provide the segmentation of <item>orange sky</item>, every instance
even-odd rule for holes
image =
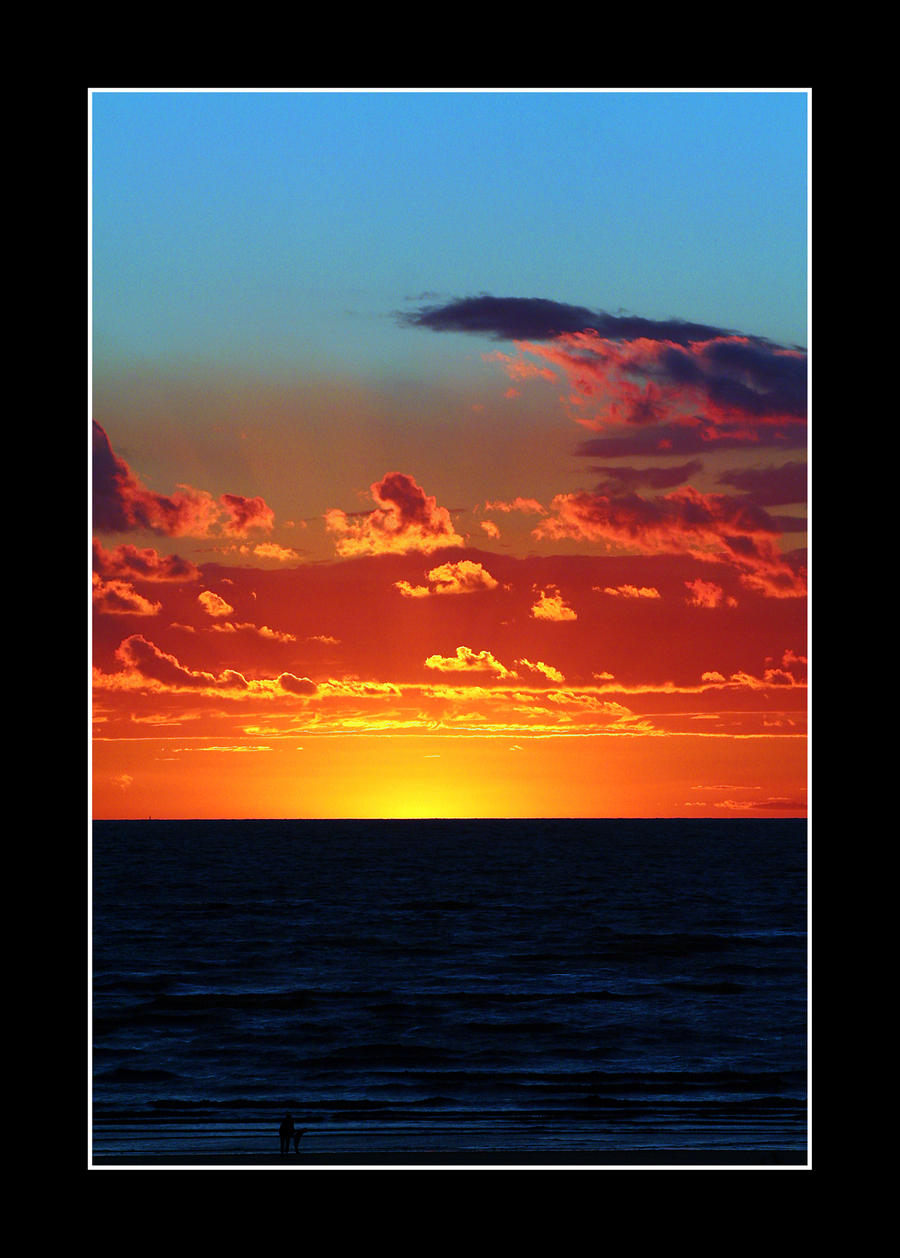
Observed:
[[[129,414],[146,406],[138,381],[129,406],[117,389],[118,424],[135,466],[121,456],[99,420],[95,430],[93,606],[94,808],[95,816],[798,816],[806,810],[806,602],[799,532],[782,533],[771,512],[714,480],[713,469],[759,468],[760,454],[710,452],[701,463],[667,460],[680,483],[647,492],[659,460],[636,459],[638,490],[565,489],[566,463],[536,461],[533,413],[509,444],[515,468],[531,467],[517,494],[491,493],[495,463],[476,444],[448,467],[434,420],[428,477],[390,467],[349,492],[344,468],[312,477],[318,513],[303,515],[296,449],[311,437],[301,421],[297,443],[276,423],[198,423],[186,409],[178,446],[193,481],[202,479],[203,451],[222,448],[202,489],[176,471],[156,489],[142,467],[160,476],[160,447]],[[475,406],[500,409],[522,401],[493,380],[475,394]],[[273,430],[283,438],[281,458],[240,461],[246,445],[269,443]],[[548,451],[572,422],[559,401],[545,423]],[[385,435],[385,446],[403,447],[403,429]],[[235,394],[223,390],[216,402],[224,415]],[[303,403],[298,385],[284,408]],[[168,396],[190,392],[176,379]],[[284,517],[292,493],[299,509]]]

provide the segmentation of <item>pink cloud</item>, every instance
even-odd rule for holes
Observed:
[[[114,453],[107,435],[100,425],[93,422],[93,465],[92,498],[94,524],[98,531],[115,533],[145,530],[169,536],[210,537],[225,516],[224,530],[229,533],[242,535],[250,528],[271,529],[274,514],[260,498],[249,499],[226,493],[218,502],[206,491],[180,485],[177,492],[169,496],[156,493],[144,487],[125,462]]]
[[[633,493],[617,498],[602,494],[582,492],[558,495],[552,500],[553,513],[533,530],[533,536],[553,539],[568,538],[590,541],[604,541],[639,550],[643,554],[682,553],[701,559],[716,559],[740,568],[744,584],[772,597],[796,597],[805,593],[805,582],[782,557],[777,547],[778,527],[765,511],[739,498],[703,493],[687,485],[667,495],[646,499]]]
[[[549,343],[517,342],[518,350],[549,363],[562,372],[575,392],[570,400],[578,406],[594,400],[601,408],[595,416],[578,421],[597,428],[612,424],[649,425],[665,419],[698,417],[714,426],[748,422],[752,427],[806,419],[806,354],[799,350],[785,349],[733,335],[721,335],[680,343],[665,338],[636,337],[628,340],[610,339],[589,328],[562,334]],[[523,361],[519,376],[527,376]]]

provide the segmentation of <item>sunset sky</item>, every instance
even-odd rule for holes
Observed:
[[[95,817],[804,816],[807,807],[808,95],[805,90],[730,92],[519,91],[96,92],[91,95],[91,451],[93,803]]]

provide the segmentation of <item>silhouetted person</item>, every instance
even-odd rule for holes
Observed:
[[[290,1151],[291,1138],[294,1132],[294,1125],[291,1113],[288,1111],[283,1118],[279,1128],[280,1142],[280,1150],[282,1154]]]
[[[299,1152],[299,1145],[301,1137],[306,1131],[308,1129],[300,1128],[294,1128],[293,1133],[293,1144],[295,1153]]]

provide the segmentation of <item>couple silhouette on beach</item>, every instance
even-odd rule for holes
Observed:
[[[307,1129],[295,1126],[289,1110],[283,1118],[279,1128],[280,1148],[281,1153],[289,1152],[293,1142],[294,1153],[298,1152],[300,1139]]]

